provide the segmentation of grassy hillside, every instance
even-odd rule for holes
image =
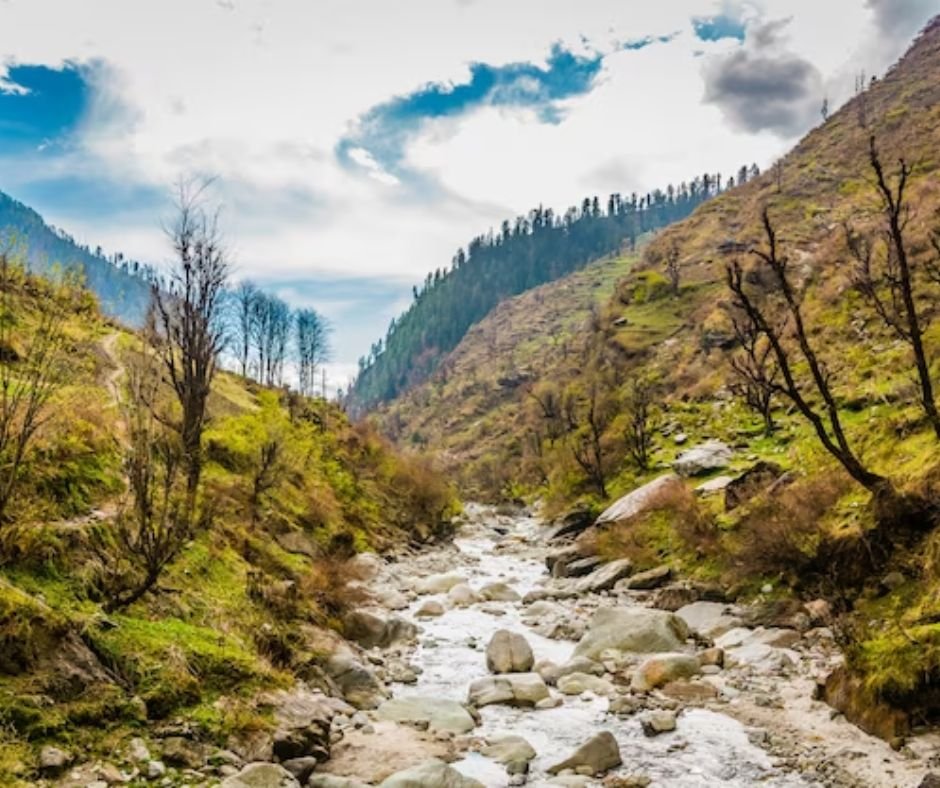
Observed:
[[[197,740],[221,747],[230,737],[270,726],[269,716],[254,703],[260,691],[291,685],[299,674],[314,682],[319,662],[326,657],[324,630],[336,628],[345,604],[336,575],[340,562],[357,550],[379,549],[434,537],[444,525],[455,503],[450,490],[424,461],[398,454],[368,426],[353,426],[335,405],[262,388],[223,372],[211,393],[206,437],[205,499],[212,502],[212,520],[202,525],[163,573],[155,590],[128,607],[106,613],[108,567],[101,550],[126,504],[122,465],[126,440],[121,411],[126,363],[140,341],[101,316],[92,296],[75,292],[66,320],[65,385],[57,391],[22,472],[22,486],[0,527],[0,783],[34,784],[39,748],[46,743],[103,757],[151,726],[170,723],[192,729]],[[19,375],[25,338],[36,328],[47,284],[28,275],[10,292],[16,324],[3,351]],[[260,448],[276,440],[281,449],[261,495],[255,487],[261,461]]]
[[[910,349],[882,321],[854,285],[844,223],[863,231],[880,227],[879,201],[869,160],[869,136],[874,135],[892,184],[900,156],[913,165],[906,193],[910,209],[905,230],[928,330],[924,338],[933,379],[940,375],[940,326],[934,318],[938,293],[926,273],[937,255],[929,240],[940,225],[940,21],[933,22],[896,67],[807,136],[769,172],[700,206],[691,217],[660,232],[634,261],[608,262],[512,301],[480,323],[448,359],[441,374],[379,414],[383,428],[403,441],[425,442],[455,462],[468,462],[462,484],[475,494],[539,497],[552,513],[580,504],[597,511],[617,496],[662,473],[685,447],[706,439],[721,439],[733,448],[732,475],[764,461],[791,472],[797,481],[756,497],[745,506],[726,512],[721,495],[664,498],[652,515],[608,529],[599,535],[599,549],[649,566],[667,561],[694,575],[741,588],[773,587],[808,596],[824,593],[846,614],[841,629],[852,669],[860,675],[864,691],[925,715],[937,710],[930,691],[940,679],[940,625],[936,624],[940,584],[935,557],[936,534],[912,533],[913,518],[900,518],[892,542],[881,539],[884,515],[822,447],[811,426],[783,396],[776,397],[772,435],[737,396],[732,359],[741,357],[732,324],[732,295],[726,284],[726,268],[737,259],[745,268],[747,286],[768,304],[779,297],[750,249],[767,250],[760,214],[768,209],[800,298],[810,341],[822,362],[848,442],[866,465],[904,493],[932,502],[940,473],[935,436],[918,401]],[[632,420],[643,392],[650,394],[651,462],[644,470],[629,451]],[[783,335],[801,390],[818,406],[806,363],[795,349],[792,322]],[[604,484],[593,479],[579,459],[596,446]],[[681,288],[673,294],[664,275],[670,260],[680,266]],[[585,283],[592,273],[607,282],[595,291]],[[599,294],[606,297],[601,309],[586,319]],[[491,338],[507,329],[512,339],[501,343]],[[880,583],[889,570],[899,572],[889,584]],[[591,415],[600,426],[592,441]]]

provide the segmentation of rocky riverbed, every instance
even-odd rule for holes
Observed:
[[[363,788],[463,788],[513,786],[825,786],[930,786],[940,739],[928,733],[890,745],[861,731],[815,697],[816,687],[840,662],[823,603],[781,610],[771,605],[738,606],[720,601],[720,589],[696,587],[673,577],[666,568],[637,575],[625,561],[603,564],[572,549],[534,517],[469,506],[453,543],[390,557],[357,556],[349,570],[367,601],[345,618],[346,641],[324,634],[323,650],[332,655],[310,671],[307,684],[264,698],[277,723],[277,731],[230,742],[227,749],[210,751],[172,730],[160,740],[161,754],[150,755],[143,741],[133,757],[135,774],[161,785],[222,783],[226,788]],[[87,775],[73,771],[64,784],[88,786]]]

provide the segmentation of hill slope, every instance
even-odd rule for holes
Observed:
[[[43,273],[56,266],[66,269],[78,267],[82,270],[87,287],[96,294],[104,312],[130,326],[142,325],[149,299],[150,287],[144,277],[133,273],[134,268],[140,269],[139,264],[127,262],[124,268],[108,260],[101,254],[77,245],[69,236],[48,226],[38,213],[0,191],[0,242],[12,241],[17,247],[23,247],[32,270]]]
[[[550,514],[578,504],[597,512],[615,498],[666,471],[688,446],[710,439],[722,439],[732,452],[710,475],[739,473],[761,466],[779,485],[754,489],[746,506],[726,507],[723,495],[674,496],[658,501],[652,513],[595,532],[593,548],[647,568],[666,562],[695,576],[745,590],[769,586],[809,598],[822,593],[847,614],[841,624],[859,707],[879,709],[885,700],[915,715],[931,716],[939,708],[929,691],[940,679],[940,625],[936,624],[940,582],[934,551],[940,535],[921,515],[896,516],[879,509],[821,445],[811,424],[778,392],[772,408],[775,429],[771,434],[740,398],[732,361],[741,358],[725,270],[736,260],[744,266],[748,291],[771,309],[781,296],[751,250],[769,249],[760,218],[765,207],[776,230],[808,331],[849,445],[866,466],[917,500],[934,500],[939,470],[936,439],[918,399],[911,349],[881,319],[856,286],[857,270],[847,248],[845,227],[875,234],[884,222],[869,160],[869,139],[874,134],[890,182],[896,185],[898,157],[915,164],[907,185],[906,235],[927,330],[924,339],[933,380],[940,376],[940,324],[936,320],[937,286],[927,274],[937,259],[929,239],[940,227],[940,18],[928,27],[897,66],[802,140],[773,170],[702,205],[689,218],[658,233],[634,264],[620,263],[623,276],[597,315],[587,322],[574,352],[553,353],[550,336],[564,333],[565,287],[578,288],[576,276],[546,288],[540,294],[559,308],[515,298],[466,337],[435,378],[379,414],[385,429],[405,440],[416,439],[470,464],[461,483],[478,494],[540,497]],[[814,408],[821,403],[794,337],[792,319],[781,340],[791,357],[797,385]],[[636,425],[643,401],[648,400],[649,465],[636,460]],[[533,331],[516,335],[518,346],[487,342],[499,327],[532,322]],[[673,295],[662,274],[669,260],[680,266],[681,292]],[[576,298],[583,315],[592,296],[586,288]],[[893,569],[899,586],[879,583]],[[510,395],[498,382],[519,378]],[[710,478],[708,473],[686,483],[690,489]]]
[[[399,454],[366,425],[353,426],[336,405],[264,388],[229,373],[218,374],[209,399],[203,478],[212,522],[200,522],[149,594],[115,611],[107,606],[113,559],[121,551],[118,525],[130,510],[125,478],[127,432],[119,408],[140,339],[105,320],[88,294],[75,296],[65,313],[64,385],[56,390],[23,467],[19,491],[0,524],[0,784],[32,786],[49,776],[40,769],[40,748],[52,744],[88,760],[111,759],[136,736],[178,730],[208,753],[234,740],[246,741],[275,725],[265,693],[290,687],[301,677],[312,685],[331,684],[323,666],[338,647],[340,620],[354,598],[343,590],[351,572],[344,562],[357,551],[401,546],[439,535],[455,503],[450,489],[426,462]],[[23,354],[46,306],[43,280],[32,275],[3,290],[3,351],[4,374],[22,375]],[[168,781],[180,785],[185,758],[169,763]]]

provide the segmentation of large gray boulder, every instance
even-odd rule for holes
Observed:
[[[517,735],[507,735],[492,738],[487,740],[487,745],[481,750],[481,754],[501,764],[509,766],[516,764],[527,763],[536,757],[536,752],[526,739]]]
[[[726,468],[732,460],[733,452],[731,448],[721,441],[711,440],[694,447],[680,454],[673,464],[673,468],[678,475],[685,477],[691,477]]]
[[[530,645],[522,635],[505,629],[495,631],[486,649],[486,662],[489,672],[500,674],[513,673],[525,673],[533,670],[534,656]]]
[[[597,776],[621,765],[622,761],[618,744],[613,735],[607,731],[602,731],[579,747],[573,754],[564,760],[548,768],[549,774],[557,774],[567,769],[578,770],[582,768],[590,769],[592,775]]]
[[[683,487],[682,482],[673,474],[666,474],[634,490],[616,501],[601,514],[596,521],[598,525],[626,520],[645,511],[663,495],[672,490],[677,490]]]
[[[387,778],[380,784],[380,788],[485,788],[483,784],[471,778],[466,777],[452,767],[437,759],[432,759],[416,766],[396,773]]]
[[[289,692],[273,693],[269,699],[274,707],[277,727],[273,736],[273,754],[280,761],[311,756],[323,762],[329,758],[331,742],[330,736],[332,720],[336,713],[334,703],[323,694],[299,688]]]
[[[415,639],[418,630],[414,624],[398,616],[385,617],[377,612],[359,609],[351,611],[343,618],[343,632],[348,639],[357,643],[364,648],[387,647],[398,642],[405,642]]]
[[[300,783],[285,769],[280,765],[272,763],[257,762],[248,764],[238,773],[224,779],[221,784],[222,788],[300,788]]]
[[[683,606],[676,611],[676,615],[685,621],[689,628],[700,635],[709,638],[716,638],[733,629],[742,625],[742,621],[727,604],[716,602],[698,601]]]
[[[330,658],[325,665],[326,673],[336,684],[346,701],[358,709],[374,709],[389,696],[382,683],[371,669],[348,654],[339,653]]]
[[[633,570],[633,564],[629,559],[623,558],[604,564],[585,577],[581,578],[577,583],[576,588],[580,593],[598,593],[612,589],[618,581],[629,576]]]
[[[460,734],[470,732],[475,726],[474,719],[463,705],[455,701],[441,698],[418,697],[398,697],[384,703],[376,710],[376,715],[379,719],[405,723],[410,723],[427,721],[429,729]]]
[[[534,706],[540,701],[549,697],[549,691],[541,676],[536,673],[517,673],[485,677],[474,681],[469,687],[468,702],[472,705],[478,707],[494,704],[505,704],[515,706]]]
[[[654,653],[679,650],[688,636],[688,627],[682,619],[671,613],[654,609],[627,607],[604,607],[597,610],[592,617],[587,631],[574,650],[573,656],[599,660],[604,650],[611,649],[623,652]]]

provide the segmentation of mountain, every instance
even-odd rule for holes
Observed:
[[[392,399],[432,374],[442,357],[458,344],[470,327],[505,299],[578,270],[598,258],[618,252],[624,244],[632,248],[641,235],[687,216],[696,206],[736,184],[735,178],[707,173],[683,183],[643,195],[610,195],[604,207],[598,197],[585,198],[580,206],[571,206],[562,217],[540,206],[512,222],[504,221],[499,232],[478,236],[455,254],[451,268],[428,274],[421,288],[414,287],[414,301],[405,313],[393,321],[385,338],[374,344],[368,356],[360,359],[359,372],[347,399],[352,410],[357,413]],[[756,166],[742,166],[737,175],[738,185],[758,174]]]
[[[125,259],[120,254],[109,261],[100,249],[93,251],[79,245],[64,231],[50,227],[37,212],[0,191],[0,240],[11,241],[18,247],[23,247],[31,269],[40,273],[48,272],[56,267],[63,269],[80,268],[89,289],[97,295],[103,311],[108,315],[130,326],[142,325],[150,296],[150,279],[154,273],[147,267]]]
[[[377,423],[398,441],[438,451],[469,494],[540,501],[549,515],[580,508],[594,513],[674,467],[687,448],[721,440],[721,459],[655,502],[650,513],[591,532],[584,549],[631,560],[639,569],[668,564],[688,576],[753,594],[768,586],[783,597],[827,597],[844,613],[839,631],[846,650],[846,674],[825,691],[837,706],[869,730],[899,729],[940,710],[933,688],[940,682],[940,581],[933,552],[940,536],[931,507],[940,473],[936,435],[923,400],[907,322],[889,319],[904,312],[897,251],[890,246],[892,227],[902,232],[926,358],[926,376],[940,376],[940,321],[936,321],[940,251],[940,17],[929,24],[900,62],[810,133],[770,170],[698,207],[691,216],[660,231],[637,255],[608,260],[504,303],[468,333],[430,379],[374,413]],[[771,347],[771,429],[746,399],[746,314],[727,277],[740,264],[742,289],[778,339],[798,400],[790,394]],[[872,140],[890,194],[904,178],[903,205],[895,225],[888,221],[872,164]],[[758,254],[771,255],[765,210],[788,288]],[[719,493],[732,477],[743,498]],[[799,306],[802,338],[786,298]]]

